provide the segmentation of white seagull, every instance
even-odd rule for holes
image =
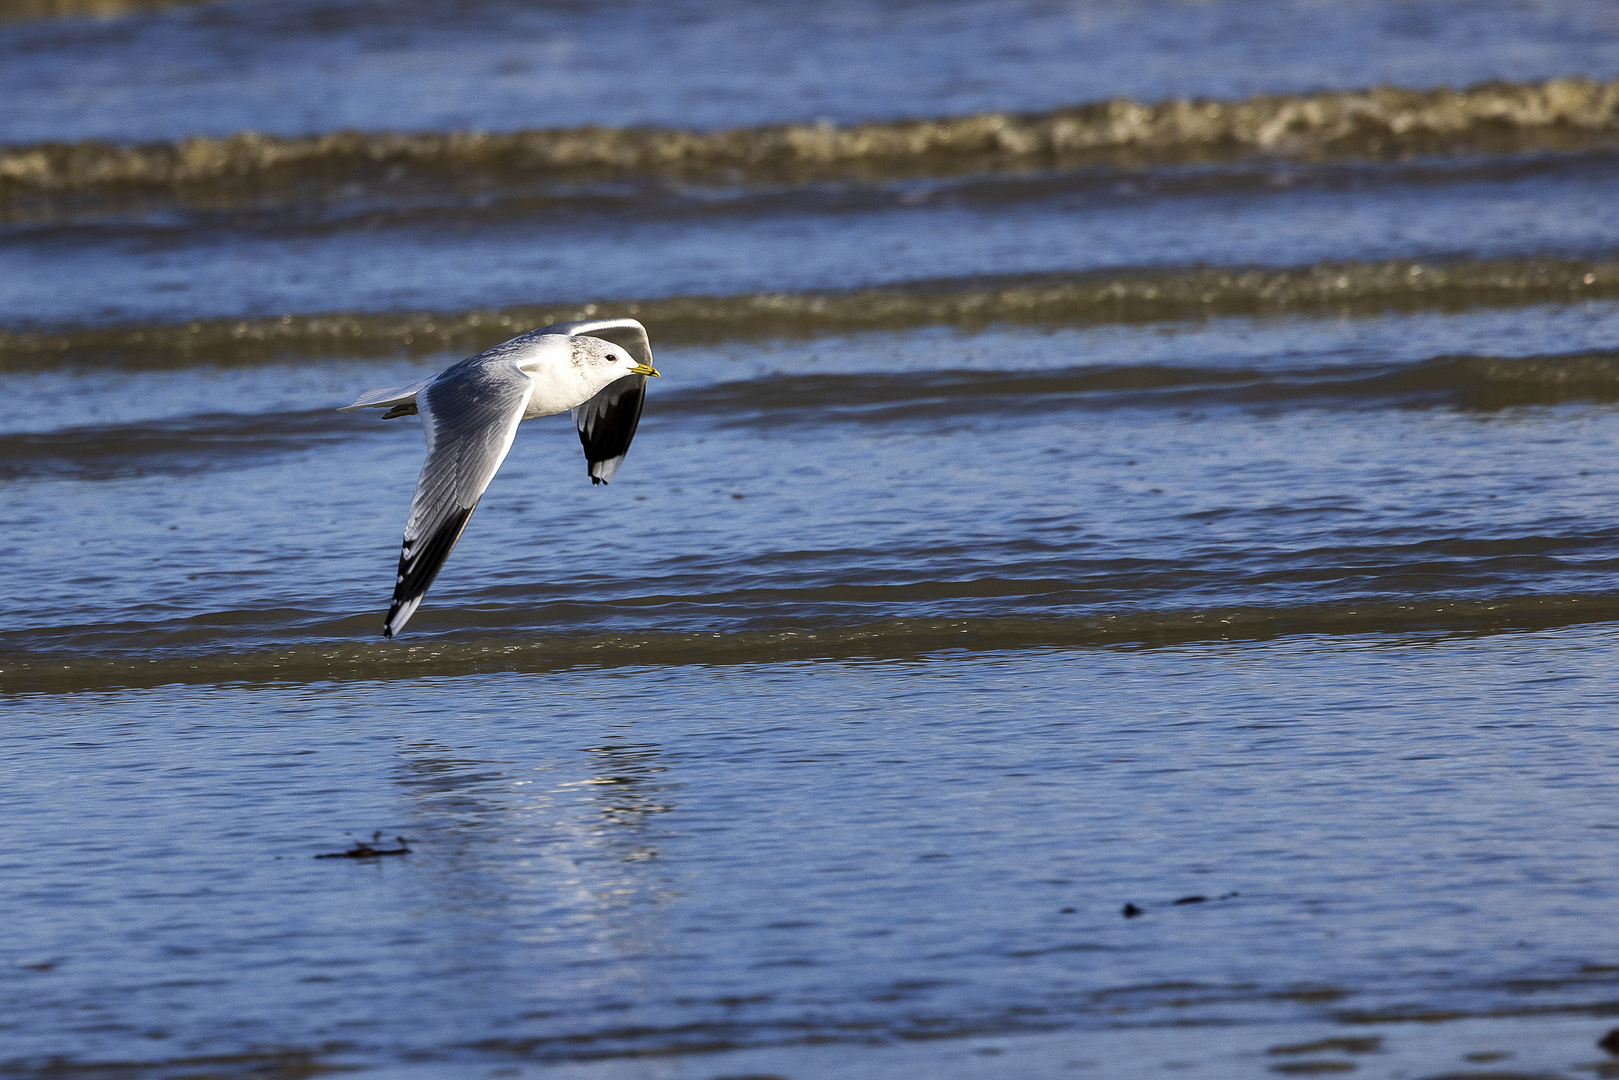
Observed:
[[[627,453],[641,414],[647,376],[656,376],[646,329],[637,320],[625,318],[560,323],[533,330],[408,386],[367,392],[339,412],[371,407],[388,409],[382,419],[420,413],[428,449],[406,524],[393,599],[383,629],[384,637],[395,637],[414,613],[510,448],[520,421],[573,410],[592,484],[609,482]]]

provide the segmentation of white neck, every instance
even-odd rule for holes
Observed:
[[[518,361],[518,365],[534,382],[534,389],[524,413],[525,419],[565,412],[586,402],[611,381],[611,372],[604,373],[577,356],[571,338],[561,335],[539,337]]]

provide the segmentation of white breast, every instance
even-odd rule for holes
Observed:
[[[564,412],[584,403],[601,390],[601,376],[575,355],[571,339],[561,334],[537,339],[533,344],[530,352],[519,360],[519,365],[534,383],[534,389],[522,418],[527,419]]]

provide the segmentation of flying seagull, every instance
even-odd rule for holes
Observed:
[[[647,376],[656,376],[647,332],[637,320],[625,318],[560,323],[533,330],[408,386],[367,392],[339,411],[385,407],[384,419],[420,413],[429,451],[416,487],[405,531],[393,598],[383,628],[384,637],[395,637],[414,613],[509,450],[520,421],[572,410],[593,484],[608,483],[624,459],[639,422]]]

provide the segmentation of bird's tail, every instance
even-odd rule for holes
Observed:
[[[415,404],[416,396],[433,381],[434,376],[403,387],[371,390],[361,394],[352,404],[340,408],[336,411],[350,411],[370,407],[385,407],[390,408]]]

